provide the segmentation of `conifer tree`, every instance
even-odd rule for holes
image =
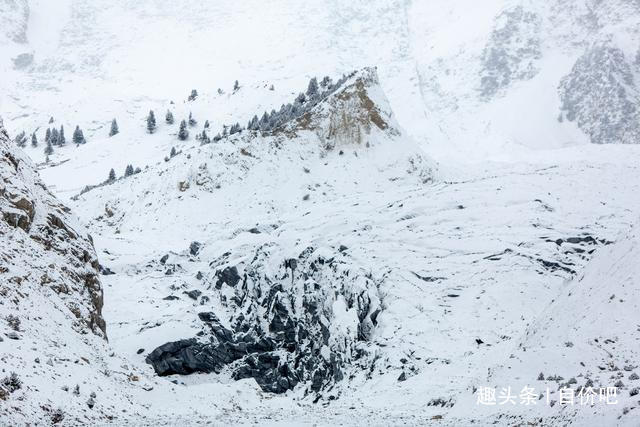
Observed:
[[[182,120],[180,124],[179,132],[178,134],[178,138],[183,141],[187,139],[188,139],[189,133],[187,129],[187,125],[185,121],[186,120]]]
[[[116,179],[116,174],[114,169],[112,168],[109,173],[108,177],[107,182],[114,182]]]
[[[52,117],[50,117],[49,122],[49,124],[52,124],[54,122],[54,118]]]
[[[77,125],[74,131],[72,138],[73,143],[77,146],[85,143],[86,142],[82,131],[79,127],[79,125]]]
[[[268,130],[269,121],[269,117],[267,112],[264,112],[264,113],[258,124],[259,129],[263,131]]]
[[[201,135],[200,136],[201,143],[202,145],[210,143],[211,141],[207,134],[205,130],[203,130]]]
[[[134,174],[134,169],[132,165],[130,164],[126,166],[124,176],[127,177],[128,177]]]
[[[317,80],[314,76],[309,82],[308,88],[306,94],[309,98],[315,98],[318,94],[318,84]]]
[[[47,144],[50,140],[51,134],[51,129],[49,128],[48,127],[45,135],[45,141]]]
[[[234,87],[233,86],[233,91],[235,92],[240,88],[238,80],[235,80]]]
[[[239,123],[235,123],[237,124],[232,125],[229,133],[232,135],[241,131],[241,127],[240,127]]]
[[[147,122],[147,130],[151,135],[156,129],[156,123],[155,116],[153,110],[150,110],[149,114],[146,120]]]
[[[171,158],[176,156],[177,154],[175,147],[172,147],[171,151],[170,152],[170,156]]]
[[[53,146],[54,146],[58,145],[58,130],[55,128],[54,127],[51,131],[50,141]]]
[[[196,89],[192,89],[190,96],[188,97],[188,101],[192,101],[196,99],[198,97],[198,93]]]
[[[192,113],[190,111],[189,115],[189,119],[188,120],[189,126],[194,126],[198,123],[197,122],[193,117]]]
[[[110,129],[109,136],[111,137],[118,134],[119,132],[119,128],[116,119],[114,118],[111,123],[111,127]]]
[[[66,139],[64,133],[64,128],[62,124],[60,130],[58,137],[58,145],[61,146],[65,145],[66,143]]]
[[[206,120],[204,126],[205,129],[208,129],[210,126],[210,124],[208,120]]]
[[[165,118],[165,122],[170,125],[174,123],[174,117],[171,111],[169,110],[168,109]]]
[[[254,130],[259,130],[259,118],[255,114],[253,118],[252,121],[252,125],[251,129]]]
[[[32,135],[31,140],[31,144],[34,148],[38,146],[38,142],[37,137],[35,131]]]
[[[52,155],[54,151],[53,149],[52,142],[50,141],[48,141],[44,151],[45,155],[48,156]]]
[[[83,132],[79,127],[79,125],[77,125],[75,130],[74,131],[72,139],[74,144],[78,145],[85,144],[86,140],[83,134]]]

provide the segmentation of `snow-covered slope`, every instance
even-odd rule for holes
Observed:
[[[640,327],[637,314],[640,307],[640,278],[638,268],[640,256],[640,238],[636,223],[621,234],[618,242],[598,251],[584,271],[564,287],[559,295],[539,313],[538,319],[529,325],[513,344],[510,357],[490,368],[485,384],[498,387],[507,383],[517,390],[525,386],[533,386],[546,397],[547,390],[551,390],[549,400],[560,406],[560,388],[567,387],[575,390],[575,404],[566,406],[563,416],[569,419],[576,416],[588,418],[593,425],[632,425],[637,421],[638,401],[640,393],[639,356]],[[618,390],[603,401],[599,389],[615,386]],[[546,405],[546,414],[554,414],[553,408]],[[519,409],[507,408],[508,412],[517,413]],[[617,404],[606,404],[606,399]],[[469,407],[475,403],[469,399]]]
[[[350,77],[336,92],[299,118],[269,133],[246,130],[213,143],[185,150],[168,161],[118,182],[88,191],[76,200],[93,226],[106,232],[116,229],[119,234],[152,241],[158,257],[146,267],[150,274],[160,269],[172,278],[186,275],[182,262],[201,260],[196,289],[168,288],[164,292],[177,294],[173,298],[200,301],[200,312],[213,312],[215,316],[200,314],[201,320],[228,328],[223,339],[217,331],[216,347],[202,349],[203,344],[181,342],[180,353],[185,353],[184,346],[197,347],[201,358],[182,367],[182,357],[159,350],[150,357],[158,373],[220,372],[225,366],[249,353],[233,370],[234,378],[255,377],[265,390],[283,392],[305,381],[316,391],[344,377],[343,370],[353,357],[362,358],[364,349],[357,349],[357,341],[368,341],[381,309],[377,278],[371,276],[371,264],[351,258],[342,242],[294,235],[286,229],[309,214],[318,215],[337,200],[357,200],[355,194],[391,194],[407,186],[426,185],[434,179],[434,165],[410,140],[402,136],[380,87],[375,69],[366,69]],[[259,354],[280,366],[283,375],[265,378],[273,366],[265,364],[248,373],[248,367]],[[160,248],[178,253],[161,260]],[[187,255],[182,252],[191,240],[198,241]],[[167,336],[159,327],[153,334],[165,341]],[[238,339],[251,350],[236,350]],[[181,290],[196,292],[186,298]],[[174,343],[169,347],[174,354],[178,344]],[[201,294],[210,289],[215,295]],[[211,355],[226,352],[225,357]]]
[[[46,422],[61,413],[67,422],[148,425],[208,423],[421,425],[520,424],[634,425],[637,410],[636,233],[624,237],[640,213],[639,137],[640,5],[637,0],[498,0],[248,1],[0,0],[0,109],[12,134],[35,132],[39,144],[18,150],[2,135],[4,193],[0,190],[0,289],[11,297],[0,299],[3,324],[0,364],[2,388],[15,390],[0,401],[0,410],[13,424]],[[477,391],[482,387],[526,387],[548,392],[535,407],[479,406]],[[613,387],[620,380],[618,405],[561,405],[560,387]],[[268,112],[269,129],[246,130],[205,143],[238,121],[241,125]],[[68,143],[45,157],[45,130],[64,127]],[[299,101],[311,78],[327,75],[338,85],[324,84],[318,97]],[[40,184],[36,168],[49,188],[79,216],[79,222]],[[179,122],[193,116],[187,140],[178,139]],[[103,270],[97,281],[97,260],[83,226],[89,227]],[[99,281],[103,284],[107,341],[100,315]],[[87,144],[70,144],[76,124],[84,131]],[[153,109],[158,124],[150,134],[144,119]],[[114,117],[121,132],[108,136]],[[123,178],[127,165],[141,170]],[[12,370],[23,383],[17,390]],[[176,122],[164,120],[169,109]],[[106,180],[112,167],[117,179]]]
[[[454,1],[327,1],[267,3],[255,0],[239,3],[230,1],[202,2],[184,0],[167,3],[147,0],[137,2],[78,0],[61,2],[30,2],[25,43],[8,42],[2,64],[7,69],[4,101],[0,108],[13,132],[38,130],[41,140],[50,115],[71,130],[77,123],[86,130],[90,140],[97,142],[107,136],[109,121],[116,116],[131,137],[150,108],[163,112],[172,100],[180,105],[193,87],[208,98],[215,98],[219,87],[227,93],[203,111],[219,130],[222,123],[245,122],[255,113],[276,108],[306,84],[309,76],[337,75],[366,66],[378,66],[382,86],[403,128],[436,157],[466,160],[527,158],[531,149],[552,148],[585,143],[634,143],[637,136],[638,64],[638,3],[634,0],[593,1],[583,0],[540,2],[529,0]],[[236,78],[249,93],[233,97],[227,96]],[[25,53],[17,67],[12,60]],[[51,17],[44,26],[42,16]]]
[[[502,412],[476,413],[473,389],[488,384],[486,367],[506,363],[512,347],[524,330],[544,318],[546,308],[590,261],[593,254],[609,245],[636,219],[639,206],[634,196],[640,185],[637,175],[638,147],[580,147],[546,152],[521,164],[488,164],[463,171],[434,166],[399,129],[371,70],[365,70],[307,115],[272,133],[243,132],[208,145],[183,145],[181,154],[130,177],[88,191],[73,201],[74,207],[99,238],[98,245],[103,262],[116,274],[105,277],[108,304],[104,314],[114,325],[111,337],[115,349],[146,375],[160,374],[208,372],[179,378],[189,390],[202,384],[218,384],[252,395],[248,385],[256,383],[264,390],[284,394],[248,411],[260,419],[289,420],[293,412],[273,413],[275,407],[288,408],[292,400],[314,420],[314,401],[330,402],[331,414],[343,423],[351,407],[364,419],[417,423],[440,416],[453,425],[497,417]],[[587,412],[565,414],[560,407],[513,415],[523,422],[542,415],[546,420],[585,421]],[[347,121],[359,127],[334,127],[343,118],[361,118]],[[525,375],[537,378],[538,368],[533,366]],[[610,413],[619,416],[623,408],[615,406]],[[348,129],[349,141],[339,139]],[[386,125],[374,125],[382,117]]]

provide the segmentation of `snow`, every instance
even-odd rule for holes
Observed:
[[[25,44],[0,37],[0,111],[11,134],[37,132],[40,147],[23,149],[51,191],[72,209],[73,230],[89,229],[100,263],[116,274],[101,276],[109,342],[73,332],[71,315],[56,298],[34,289],[20,310],[1,305],[2,317],[17,312],[26,326],[18,349],[0,341],[0,369],[18,372],[25,382],[24,401],[11,400],[13,424],[47,422],[38,402],[62,409],[74,422],[152,425],[215,423],[281,425],[422,425],[517,424],[634,425],[638,402],[630,393],[640,382],[628,377],[639,370],[637,339],[640,160],[639,146],[595,146],[575,123],[559,120],[558,85],[587,47],[610,34],[629,59],[638,51],[637,2],[618,0],[591,5],[600,27],[590,27],[586,1],[382,1],[237,2],[72,0],[56,2],[30,0]],[[282,395],[266,394],[252,378],[233,382],[229,372],[159,378],[143,358],[165,342],[193,337],[203,329],[197,313],[212,310],[228,327],[234,314],[228,303],[235,290],[210,286],[211,274],[221,265],[247,266],[259,250],[267,247],[262,274],[277,278],[284,260],[294,259],[311,246],[314,256],[337,259],[354,280],[327,278],[323,290],[333,342],[320,351],[325,360],[336,350],[364,349],[367,356],[349,361],[344,380],[323,391],[317,404],[301,386]],[[325,149],[336,103],[317,107],[313,129],[289,127],[287,134],[263,135],[246,131],[205,146],[193,137],[209,119],[211,135],[292,101],[313,76],[336,78],[366,66],[376,66],[378,78],[366,90],[390,129],[372,128],[359,145],[338,137],[334,150]],[[479,96],[483,49],[493,46],[498,15],[520,5],[540,18],[540,31],[515,35],[511,42],[537,37],[541,53],[531,77],[513,79],[488,100]],[[478,387],[550,388],[556,401],[562,381],[537,381],[539,372],[607,387],[620,380],[619,405],[483,407],[475,404]],[[358,342],[358,310],[349,306],[349,295],[365,292],[382,308],[370,340]],[[87,145],[59,147],[45,164],[44,129],[64,125],[68,142],[77,124],[85,131]],[[112,167],[120,178],[129,163],[143,172],[80,194],[85,187],[103,183]],[[177,124],[191,112],[198,122],[187,141],[177,140]],[[41,261],[11,265],[23,275],[46,268],[47,256]],[[33,53],[34,64],[16,70],[12,60],[21,53]],[[201,305],[182,292],[200,289],[211,300]],[[165,255],[181,268],[169,276],[158,260]],[[148,134],[144,120],[153,109],[159,128]],[[192,240],[204,244],[197,258],[187,254]],[[85,408],[90,391],[97,391],[96,410]],[[120,134],[108,137],[111,119],[117,118]],[[167,126],[163,115],[171,109],[177,123]],[[566,239],[589,236],[596,240],[571,244]],[[18,243],[1,234],[3,249]],[[21,25],[21,15],[13,12],[8,21]],[[81,396],[71,394],[74,384],[81,384]],[[180,153],[166,162],[172,146]],[[194,87],[199,98],[186,101]],[[361,111],[351,104],[348,115]]]

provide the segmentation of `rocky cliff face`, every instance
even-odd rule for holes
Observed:
[[[626,58],[625,53],[610,41],[591,45],[576,62],[571,72],[560,83],[560,93],[562,104],[562,113],[560,117],[576,123],[589,137],[592,143],[602,144],[617,143],[638,143],[640,139],[640,112],[638,108],[640,96],[635,77],[637,64]]]
[[[70,213],[45,187],[30,160],[19,150],[15,149],[0,121],[0,364],[2,375],[8,377],[0,382],[0,418],[4,421],[13,420],[12,425],[22,424],[24,416],[28,420],[59,421],[65,416],[48,403],[56,390],[74,385],[67,383],[74,374],[86,370],[92,375],[97,375],[95,363],[106,339],[106,327],[102,316],[103,294],[99,276],[99,265],[91,239]],[[21,401],[18,412],[14,407],[13,400]],[[87,408],[83,401],[77,408]]]
[[[76,222],[67,208],[58,201],[46,188],[39,178],[30,160],[13,148],[6,132],[0,123],[0,211],[0,237],[4,242],[0,249],[2,292],[7,301],[15,301],[17,309],[26,292],[52,293],[60,303],[60,307],[73,315],[74,329],[80,333],[90,332],[106,338],[106,326],[101,314],[103,302],[102,290],[99,279],[99,265],[91,239]]]

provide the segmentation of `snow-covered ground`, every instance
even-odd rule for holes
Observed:
[[[42,372],[29,367],[37,353],[22,341],[19,364],[10,364],[52,409],[59,407],[77,422],[172,425],[201,423],[355,425],[440,424],[635,425],[639,402],[638,291],[639,145],[590,145],[597,137],[631,143],[638,129],[640,7],[636,1],[378,1],[240,2],[71,0],[57,2],[0,0],[0,23],[10,23],[0,35],[0,111],[11,134],[36,132],[40,146],[23,148],[36,165],[45,183],[89,229],[101,265],[115,274],[102,275],[108,342],[96,345],[64,334],[66,343],[112,377],[57,359],[51,384],[38,379]],[[187,338],[209,339],[211,326],[199,313],[214,312],[224,327],[241,334],[241,316],[255,315],[264,336],[277,336],[270,328],[277,303],[282,301],[291,318],[309,330],[310,339],[297,332],[296,350],[275,349],[281,360],[296,356],[312,367],[299,370],[300,384],[280,395],[260,389],[260,375],[233,381],[244,360],[231,362],[219,372],[159,377],[144,359],[160,345]],[[273,135],[246,131],[203,146],[194,137],[210,121],[209,136],[293,101],[313,76],[334,78],[366,66],[377,67],[360,72],[310,116]],[[561,387],[582,388],[616,387],[618,404],[561,405]],[[478,405],[478,389],[512,387],[519,404]],[[85,409],[85,385],[79,397],[50,395],[65,385],[96,384],[95,410]],[[44,160],[44,130],[63,125],[68,143]],[[312,391],[315,370],[330,369],[337,354],[342,378],[325,374],[321,389]],[[177,139],[178,123],[192,113],[197,122],[186,141]],[[15,423],[49,419],[36,406],[15,415]],[[222,271],[234,267],[244,279],[240,287],[218,282]],[[534,387],[537,405],[520,405],[518,393],[525,387]],[[88,142],[77,147],[69,142],[76,124],[83,129]],[[308,297],[319,305],[322,318],[309,320]],[[149,135],[144,119],[154,109],[158,127]],[[84,192],[85,187],[103,183],[113,167],[119,180]],[[142,172],[120,179],[128,164]],[[167,109],[174,113],[175,124],[164,123]],[[121,133],[108,136],[114,117]],[[186,100],[193,88],[200,93],[195,100]],[[327,328],[326,334],[314,330],[314,322]],[[43,337],[33,334],[33,348]]]

